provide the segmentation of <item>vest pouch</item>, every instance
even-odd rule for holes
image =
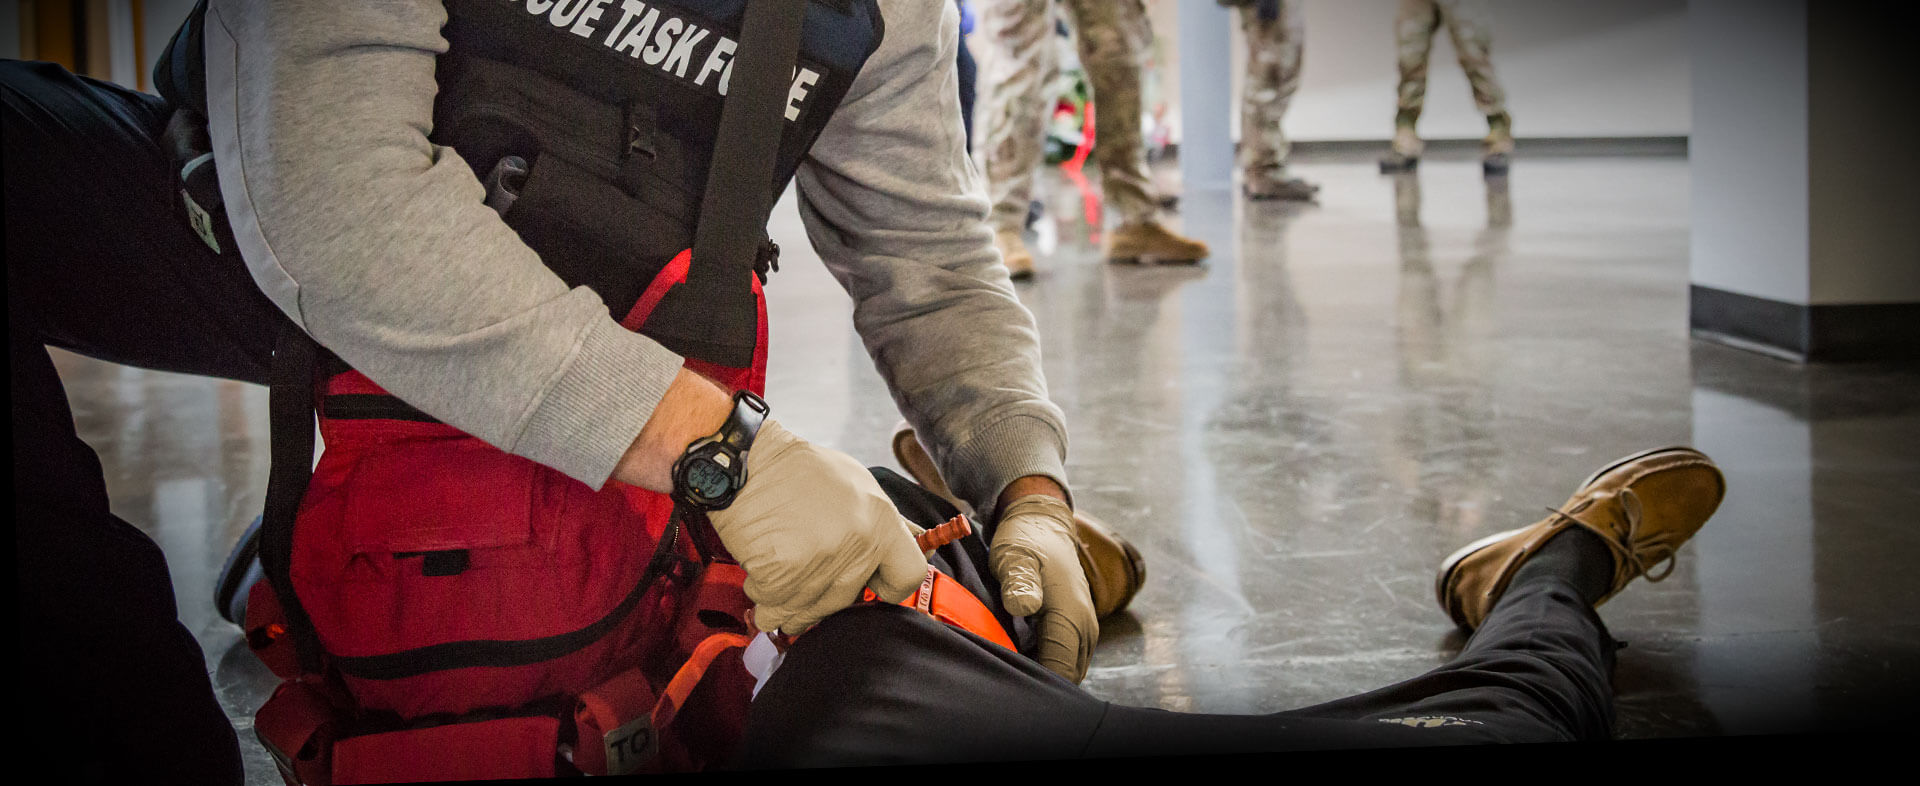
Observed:
[[[633,668],[581,695],[573,711],[577,739],[572,760],[575,767],[589,775],[617,775],[683,769],[688,756],[677,740],[652,725],[651,714],[659,698],[652,683],[641,669]]]
[[[535,465],[469,438],[397,443],[394,449],[369,451],[355,467],[347,496],[345,534],[350,552],[364,557],[369,578],[386,578],[393,573],[420,573],[427,576],[454,576],[465,570],[449,567],[463,561],[470,568],[474,551],[528,546],[532,539],[533,476]],[[468,557],[436,557],[465,551]]]
[[[555,695],[573,695],[605,680],[663,637],[674,609],[663,605],[658,587],[641,586],[646,563],[662,527],[616,486],[599,492],[543,466],[465,436],[370,439],[359,431],[387,428],[387,420],[322,421],[328,445],[295,528],[293,581],[334,670],[360,706],[408,718],[523,705]]]
[[[734,744],[744,736],[747,708],[753,696],[754,678],[746,670],[742,660],[743,646],[754,634],[745,617],[751,604],[743,589],[746,573],[738,564],[717,561],[708,563],[695,582],[685,590],[675,632],[676,666],[680,671],[662,685],[661,692],[667,694],[665,716],[657,718],[667,770],[702,769],[732,760]],[[674,765],[672,758],[676,753],[690,758],[687,766]],[[734,639],[740,646],[724,646],[722,639]],[[685,752],[676,749],[676,743],[685,743]]]
[[[483,182],[500,161],[515,155],[530,164],[530,173],[503,219],[569,286],[588,286],[601,295],[616,316],[625,313],[645,285],[670,258],[692,244],[693,215],[704,180],[704,166],[692,167],[690,160],[704,161],[705,149],[691,158],[682,139],[659,126],[657,109],[641,101],[611,101],[587,95],[534,70],[475,55],[450,53],[441,60],[443,90],[436,100],[434,142],[455,147]]]
[[[616,320],[625,315],[647,286],[670,260],[693,244],[689,226],[681,217],[629,197],[619,187],[590,173],[582,164],[550,149],[531,159],[529,174],[505,220],[551,269],[571,286],[587,286],[599,294]]]
[[[544,778],[556,777],[559,720],[545,716],[525,716],[434,726],[343,738],[334,743],[332,776],[335,786],[354,784]]]
[[[691,653],[702,642],[716,633],[734,633],[751,637],[754,632],[742,615],[753,604],[744,592],[745,570],[735,563],[715,562],[706,566],[699,578],[686,592],[676,635],[676,643],[680,652]]]

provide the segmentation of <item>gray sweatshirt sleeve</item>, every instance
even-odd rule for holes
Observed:
[[[468,166],[451,149],[430,144],[436,56],[444,50],[445,9],[436,0],[338,1],[332,0],[213,0],[206,17],[210,129],[223,193],[242,254],[261,289],[310,335],[389,391],[425,412],[504,450],[538,461],[597,488],[604,483],[668,387],[683,359],[655,342],[620,328],[594,291],[568,287],[482,202],[483,190]]]
[[[1065,428],[1060,410],[1048,400],[1033,315],[1016,299],[986,220],[989,207],[981,178],[966,151],[957,90],[958,15],[952,2],[880,0],[886,30],[882,47],[871,57],[797,176],[801,213],[814,247],[854,301],[854,324],[901,411],[920,434],[954,492],[984,514],[1009,482],[1025,475],[1048,475],[1064,485]]]

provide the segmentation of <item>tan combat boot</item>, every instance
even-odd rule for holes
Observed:
[[[1247,197],[1254,200],[1274,200],[1311,201],[1315,199],[1319,190],[1319,186],[1297,178],[1286,178],[1281,170],[1260,170],[1243,173],[1243,190]]]
[[[1411,171],[1417,168],[1424,145],[1411,123],[1397,123],[1389,153],[1378,161],[1381,173],[1394,173]]]
[[[1469,631],[1478,627],[1500,598],[1519,567],[1553,536],[1571,527],[1582,527],[1596,534],[1614,552],[1615,570],[1611,590],[1594,604],[1597,608],[1637,577],[1645,574],[1652,583],[1670,575],[1675,552],[1712,516],[1725,494],[1725,480],[1709,457],[1686,447],[1668,447],[1644,452],[1618,460],[1587,479],[1564,505],[1534,525],[1478,539],[1445,559],[1435,580],[1439,603],[1456,624]],[[1669,564],[1659,575],[1647,575],[1663,561]]]
[[[1512,136],[1510,116],[1505,111],[1488,116],[1489,131],[1483,142],[1483,172],[1488,175],[1500,175],[1508,172],[1515,141]]]
[[[1020,230],[996,230],[995,246],[1000,252],[1011,279],[1022,280],[1033,278],[1035,270],[1033,256],[1024,243]]]
[[[1097,617],[1105,618],[1125,609],[1144,583],[1145,569],[1144,559],[1136,547],[1104,524],[1080,511],[1075,511],[1074,520],[1079,560],[1088,580]],[[917,483],[964,511],[970,511],[969,506],[954,496],[910,426],[903,422],[896,426],[892,447],[896,459]]]
[[[1153,262],[1179,264],[1193,264],[1205,259],[1211,251],[1204,242],[1174,233],[1155,220],[1146,219],[1123,224],[1115,229],[1110,236],[1107,253],[1109,260],[1115,262]]]

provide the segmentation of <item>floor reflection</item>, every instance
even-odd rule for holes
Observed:
[[[1909,576],[1920,547],[1920,535],[1908,525],[1920,487],[1920,370],[1911,368],[1795,367],[1720,346],[1702,344],[1695,348],[1695,440],[1710,453],[1740,457],[1727,465],[1730,496],[1721,516],[1730,525],[1702,535],[1700,615],[1693,644],[1680,654],[1698,677],[1702,704],[1727,733],[1775,733],[1909,725],[1910,703],[1920,695],[1920,590]]]
[[[1436,271],[1430,238],[1421,221],[1422,193],[1418,171],[1393,175],[1396,238],[1400,263],[1395,317],[1399,380],[1405,399],[1394,420],[1381,419],[1380,444],[1397,449],[1381,455],[1387,471],[1407,487],[1418,490],[1409,516],[1438,523],[1437,531],[1451,538],[1484,531],[1494,468],[1499,460],[1499,442],[1492,437],[1492,381],[1498,377],[1494,314],[1495,268],[1505,257],[1512,213],[1508,176],[1485,178],[1487,214],[1484,227],[1475,235],[1471,251],[1446,289]]]

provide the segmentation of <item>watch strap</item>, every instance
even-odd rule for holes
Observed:
[[[713,439],[740,453],[748,450],[770,411],[769,405],[759,396],[749,391],[741,390],[733,396],[733,411]]]

